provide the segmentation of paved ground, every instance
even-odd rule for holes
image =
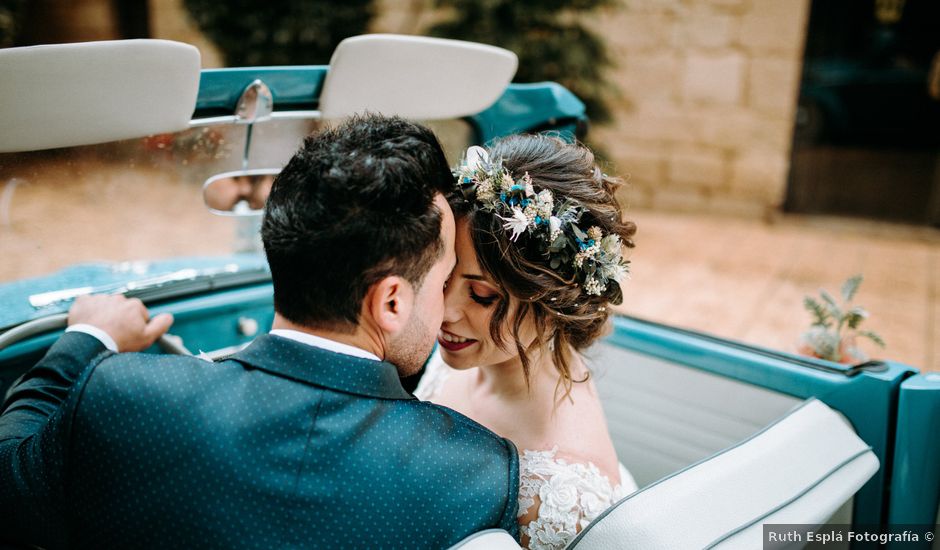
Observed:
[[[14,166],[14,177],[0,181],[0,244],[5,260],[0,262],[0,282],[46,274],[79,262],[142,260],[189,255],[224,254],[231,249],[235,231],[233,219],[211,215],[203,204],[198,177],[185,178],[154,167],[139,167],[131,171],[121,164],[104,163],[92,158],[40,165]]]
[[[772,223],[713,216],[636,211],[629,214],[638,224],[637,247],[633,253],[632,278],[626,283],[624,311],[633,315],[791,352],[811,320],[802,305],[803,296],[824,287],[836,293],[844,279],[858,272],[865,277],[856,301],[872,313],[864,326],[880,333],[889,345],[885,351],[871,345],[862,346],[873,357],[894,359],[925,370],[940,370],[940,230],[850,220],[784,216]],[[46,273],[79,261],[102,260],[130,260],[230,251],[235,233],[233,220],[210,215],[202,204],[199,189],[205,167],[181,167],[176,174],[168,172],[164,163],[130,172],[122,164],[103,163],[95,157],[42,166],[28,164],[6,168],[11,177],[0,186],[0,246],[8,261],[0,262],[0,282]]]
[[[804,296],[824,287],[836,295],[844,279],[859,272],[865,277],[855,301],[872,315],[862,326],[877,332],[888,342],[885,350],[863,342],[862,348],[873,357],[899,361],[924,370],[940,371],[940,230],[854,220],[784,216],[772,223],[713,216],[636,211],[630,214],[638,224],[637,247],[632,256],[632,277],[625,287],[625,303],[620,310],[636,316],[792,352],[801,333],[809,326],[810,317],[801,304]]]

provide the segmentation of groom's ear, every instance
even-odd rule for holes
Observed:
[[[407,324],[414,308],[415,295],[411,284],[406,280],[397,276],[388,276],[373,284],[368,291],[363,304],[364,314],[371,318],[380,329],[389,334],[395,334],[401,331]]]

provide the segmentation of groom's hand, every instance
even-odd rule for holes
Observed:
[[[93,295],[77,297],[69,311],[68,325],[85,324],[93,326],[107,333],[114,340],[120,352],[140,351],[150,346],[168,330],[173,321],[172,315],[166,313],[150,318],[148,310],[139,299],[129,299],[120,295]]]

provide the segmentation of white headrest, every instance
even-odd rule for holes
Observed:
[[[609,548],[762,548],[763,523],[776,523],[821,525],[878,470],[878,458],[839,415],[817,400],[809,400],[781,419],[745,441],[627,497],[592,523],[571,545],[579,550]]]
[[[413,36],[375,34],[347,38],[340,43],[334,52],[320,97],[320,113],[326,119],[339,118],[366,111],[423,120],[456,118],[477,113],[492,105],[503,93],[516,71],[518,60],[513,52],[493,46],[461,41]]]
[[[100,143],[186,129],[195,107],[200,75],[200,54],[194,46],[165,40],[127,40],[24,47],[0,50],[0,137],[0,152],[26,151]]]

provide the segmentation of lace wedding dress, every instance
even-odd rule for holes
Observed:
[[[637,489],[636,483],[622,464],[619,468],[621,483],[615,486],[593,463],[569,461],[559,456],[558,446],[551,449],[519,449],[520,479],[518,518],[525,516],[536,518],[520,526],[520,533],[528,539],[528,548],[535,550],[553,550],[565,548],[576,536],[579,531],[583,529],[614,503]],[[430,360],[425,373],[415,392],[417,398],[430,401],[440,389],[451,370],[436,353]],[[531,512],[537,505],[537,515]]]

